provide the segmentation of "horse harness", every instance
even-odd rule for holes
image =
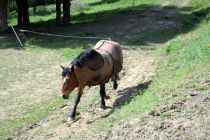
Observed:
[[[113,65],[112,72],[113,70],[112,75],[116,74],[115,73],[115,61],[112,55],[109,51],[102,49],[99,48],[104,44],[105,41],[103,41],[103,42],[96,50],[100,52],[101,51],[106,52],[111,58],[113,62]],[[110,63],[107,57],[102,55],[102,57],[104,57],[108,63],[109,66]]]
[[[95,49],[103,58],[104,60],[104,64],[102,68],[102,69],[95,71],[93,71],[88,68],[84,66],[82,67],[84,68],[75,68],[78,69],[74,71],[75,76],[78,84],[81,85],[88,85],[92,86],[93,85],[97,85],[99,84],[97,80],[96,82],[92,76],[95,75],[96,77],[100,75],[101,72],[106,74],[106,70],[102,70],[104,67],[108,66],[109,68],[107,71],[108,72],[109,70],[109,73],[106,78],[106,76],[102,76],[103,82],[108,82],[107,80],[113,76],[116,75],[117,71],[116,66],[117,62],[114,59],[113,55],[108,51],[101,48],[104,43],[105,42],[101,43],[99,47]],[[93,79],[90,81],[88,80]]]

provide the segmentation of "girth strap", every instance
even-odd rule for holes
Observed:
[[[100,49],[99,48],[100,48],[100,47],[95,50],[106,52],[111,58],[113,63],[112,74],[111,76],[115,75],[115,69],[116,65],[115,67],[115,61],[111,53],[106,50]],[[108,60],[106,57],[104,58],[107,60]],[[104,57],[103,54],[102,56]],[[109,60],[108,63],[109,65]]]

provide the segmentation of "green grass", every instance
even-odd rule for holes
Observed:
[[[55,38],[46,38],[44,39],[36,37],[31,37],[25,41],[25,45],[24,45],[26,50],[29,50],[38,53],[43,53],[41,52],[45,51],[58,54],[60,56],[66,59],[70,59],[74,58],[88,46],[84,46],[86,45],[82,43],[70,44],[70,42],[69,40],[60,38],[59,41],[55,40]]]
[[[168,28],[162,28],[157,30],[144,32],[146,33],[140,36],[136,36],[131,38],[128,42],[128,44],[133,45],[140,46],[144,47],[146,45],[150,45],[152,46],[154,44],[160,44],[167,41],[168,40],[169,40],[175,36],[177,35],[177,28],[172,27]]]
[[[189,2],[191,3],[189,4],[194,6],[194,8],[207,7],[209,3],[209,1],[207,0],[198,0],[200,1],[196,0],[192,0]]]
[[[49,71],[53,71],[56,66],[60,71],[60,64],[67,66],[71,60],[79,54],[85,47],[81,43],[74,44],[80,47],[75,47],[69,43],[69,41],[62,38],[60,43],[54,39],[50,39],[46,38],[45,40],[39,38],[31,37],[24,40],[24,48],[18,47],[15,41],[10,41],[15,38],[8,36],[4,36],[1,40],[0,50],[1,48],[0,57],[1,61],[0,68],[1,73],[0,76],[0,90],[1,94],[8,94],[0,98],[0,102],[1,108],[4,108],[3,113],[9,115],[4,117],[3,119],[1,115],[0,124],[0,139],[5,139],[9,137],[14,137],[19,135],[22,131],[30,126],[46,117],[54,112],[54,108],[61,106],[64,102],[60,97],[54,95],[59,95],[60,77],[60,72],[52,73],[56,74],[51,77]],[[22,88],[13,89],[13,83],[20,83],[17,86]],[[29,97],[34,95],[35,94],[31,101],[27,101]],[[74,100],[75,96],[72,96],[70,100],[67,101],[71,102]],[[52,84],[53,80],[57,81],[57,84]],[[37,94],[36,90],[40,90],[41,91]],[[54,85],[53,87],[48,87],[47,85],[51,86]],[[44,74],[42,77],[42,72]],[[30,77],[26,76],[29,75]]]
[[[39,105],[35,106],[31,106],[26,109],[25,113],[21,114],[23,115],[19,117],[15,117],[13,116],[9,117],[5,120],[4,121],[1,125],[0,134],[0,138],[4,139],[6,135],[7,136],[12,136],[17,135],[21,133],[21,129],[30,125],[32,125],[36,122],[42,119],[53,112],[54,108],[60,106],[63,102],[64,101],[59,98],[55,97],[51,100],[52,101],[40,103]]]
[[[74,0],[76,7],[72,7],[71,12],[71,23],[75,24],[76,23],[88,22],[101,20],[110,17],[114,13],[118,14],[123,11],[125,10],[132,9],[139,6],[143,5],[152,4],[161,4],[159,3],[163,0],[145,0],[137,1],[139,0],[134,0],[134,2],[129,0],[119,0],[107,2],[103,0],[102,1],[96,0],[90,0],[86,1]],[[29,8],[30,19],[31,23],[33,23],[47,22],[49,23],[43,26],[45,26],[49,25],[54,26],[55,24],[55,20],[54,20],[56,15],[55,12],[55,5],[53,4],[54,5],[43,6],[39,6],[37,7],[37,11],[34,15],[33,10],[33,8]],[[9,13],[9,25],[12,26],[17,25],[17,19],[16,21],[17,13],[13,11]],[[102,14],[97,14],[97,13],[101,13]],[[48,21],[52,21],[52,22],[48,22]]]

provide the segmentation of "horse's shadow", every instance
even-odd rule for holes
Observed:
[[[143,94],[145,90],[147,90],[152,81],[151,80],[149,81],[142,83],[140,83],[135,86],[124,88],[126,89],[120,90],[118,92],[118,96],[119,96],[115,101],[114,100],[113,107],[111,107],[107,106],[107,110],[108,109],[112,108],[111,109],[109,112],[104,115],[100,116],[100,117],[95,119],[95,120],[88,122],[91,123],[101,118],[105,118],[110,116],[115,110],[115,109],[119,108],[124,105],[127,104],[129,104],[135,96]]]
[[[134,97],[138,95],[143,94],[145,90],[147,90],[152,81],[151,80],[143,83],[140,83],[135,86],[131,87],[128,87],[122,90],[120,90],[118,91],[118,95],[119,97],[114,101],[113,105],[112,110],[109,114],[109,115],[117,108],[119,108],[125,104],[127,104],[131,102]]]

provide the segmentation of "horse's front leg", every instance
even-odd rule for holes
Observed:
[[[101,84],[100,85],[100,98],[101,96],[100,108],[105,109],[106,108],[105,104],[105,100],[104,100],[106,97],[105,87],[105,83]]]
[[[73,109],[70,115],[70,119],[73,119],[71,120],[75,119],[77,106],[79,104],[81,96],[82,96],[83,91],[84,87],[80,88],[82,87],[78,87],[78,94],[75,100],[74,107],[73,105]]]

